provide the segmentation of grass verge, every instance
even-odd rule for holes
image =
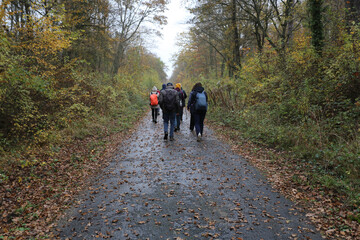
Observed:
[[[316,159],[309,160],[309,157],[304,157],[306,152],[306,148],[300,147],[289,150],[284,150],[291,139],[296,139],[296,134],[293,129],[289,131],[279,126],[271,126],[269,119],[261,118],[262,124],[258,120],[239,117],[235,112],[230,113],[225,109],[213,108],[208,115],[208,122],[217,133],[220,138],[230,143],[235,151],[244,157],[253,165],[259,169],[264,173],[275,188],[287,197],[304,207],[308,211],[307,215],[322,233],[329,239],[360,239],[360,228],[359,219],[360,215],[359,204],[359,188],[356,187],[356,180],[351,182],[351,179],[342,179],[332,173],[321,164],[314,164]],[[287,133],[289,137],[284,137]]]

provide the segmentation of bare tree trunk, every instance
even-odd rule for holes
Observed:
[[[236,5],[237,7],[236,0],[232,0],[232,9],[231,7],[232,13],[231,19],[233,34],[234,41],[233,50],[233,62],[232,71],[234,72],[240,69],[241,67],[240,45],[239,34],[237,23],[237,10]]]
[[[214,57],[215,71],[215,76],[218,77],[218,65],[217,54],[215,50],[214,52]]]
[[[257,46],[260,53],[263,51],[264,39],[262,36],[261,32],[260,31],[260,27],[259,29],[258,23],[254,23],[255,27],[254,26],[255,30],[255,35],[257,43]]]
[[[214,64],[213,52],[213,48],[209,45],[209,68],[211,73],[213,70],[215,65]]]
[[[290,5],[289,10],[289,14],[288,12],[289,19],[287,31],[287,41],[288,45],[292,45],[291,44],[293,40],[293,33],[294,25],[293,10],[294,0],[289,0],[289,2],[288,4]]]
[[[112,72],[115,76],[116,75],[120,67],[122,62],[123,62],[124,54],[124,48],[123,43],[120,42],[118,45],[116,54],[115,55],[113,64],[113,68]]]
[[[221,73],[220,77],[223,78],[225,69],[225,59],[222,59],[221,68]]]

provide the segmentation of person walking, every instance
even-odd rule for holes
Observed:
[[[190,113],[190,125],[189,127],[190,131],[193,131],[195,126],[194,115],[194,107],[195,106],[191,105],[191,98],[192,100],[191,96],[192,96],[194,91],[194,87],[197,85],[195,84],[192,89],[189,96],[187,107],[187,109]]]
[[[197,141],[201,141],[201,140],[203,133],[204,121],[206,114],[208,106],[208,99],[207,94],[203,88],[201,83],[196,83],[194,86],[190,96],[188,106],[193,107],[193,113],[195,129],[196,129]]]
[[[167,83],[166,88],[167,89],[161,90],[159,98],[159,103],[163,113],[164,131],[164,140],[168,140],[169,120],[170,122],[170,141],[173,141],[174,139],[175,118],[176,114],[179,110],[180,106],[180,101],[178,92],[174,89],[174,87],[172,83]]]
[[[152,89],[152,91],[150,93],[150,105],[152,112],[152,121],[155,123],[157,123],[157,118],[159,111],[160,107],[158,103],[158,99],[160,94],[159,93],[159,92],[155,85]]]
[[[178,83],[174,86],[177,87],[174,89],[178,92],[180,101],[180,106],[179,111],[176,115],[175,122],[175,132],[180,130],[180,127],[182,119],[183,112],[183,108],[185,105],[185,96],[183,90],[181,89],[181,85],[182,84]]]
[[[186,106],[187,93],[186,92],[182,87],[181,83],[177,83],[176,86],[180,88],[183,94],[182,106],[180,114],[181,121],[183,121],[183,117],[184,109]]]

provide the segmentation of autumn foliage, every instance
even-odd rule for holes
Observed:
[[[93,174],[103,163],[103,155],[109,140],[110,133],[117,133],[129,128],[147,108],[147,92],[155,85],[160,86],[165,77],[164,64],[141,44],[142,33],[152,30],[143,28],[143,23],[152,22],[156,27],[167,21],[162,15],[166,1],[109,1],[105,0],[85,1],[80,0],[62,1],[23,1],[13,0],[0,2],[0,195],[0,238],[48,238],[48,227],[76,191],[86,175]],[[121,23],[121,14],[131,15],[133,18]]]
[[[228,128],[234,141],[250,140],[254,143],[273,148],[283,153],[289,165],[295,164],[292,174],[293,180],[312,186],[337,203],[336,197],[347,199],[339,206],[328,206],[337,209],[330,214],[334,214],[346,208],[348,212],[343,220],[349,229],[341,233],[340,223],[333,223],[326,235],[330,236],[346,236],[350,239],[359,237],[360,171],[359,121],[360,117],[360,36],[359,19],[354,16],[360,10],[356,0],[345,3],[337,1],[275,1],[271,0],[253,1],[235,1],[237,14],[235,26],[231,19],[231,7],[234,1],[200,1],[189,6],[194,15],[192,29],[179,40],[182,50],[177,57],[176,68],[172,78],[182,82],[189,87],[200,80],[205,85],[211,100],[209,117],[218,125]],[[234,27],[238,29],[240,48],[235,48],[227,34],[234,31]],[[234,51],[239,51],[241,56],[241,65],[233,72],[235,58]],[[296,169],[306,169],[305,177],[295,174]]]

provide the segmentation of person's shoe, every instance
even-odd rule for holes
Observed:
[[[164,140],[167,140],[168,138],[168,133],[166,132],[165,131]]]
[[[201,134],[199,132],[197,136],[197,141],[200,142],[201,140]]]
[[[175,127],[174,130],[174,132],[177,132],[177,127]]]
[[[193,130],[195,130],[190,128],[191,133]]]
[[[154,123],[157,123],[157,120],[154,120]]]
[[[170,136],[170,141],[174,141],[174,137],[172,136]]]

